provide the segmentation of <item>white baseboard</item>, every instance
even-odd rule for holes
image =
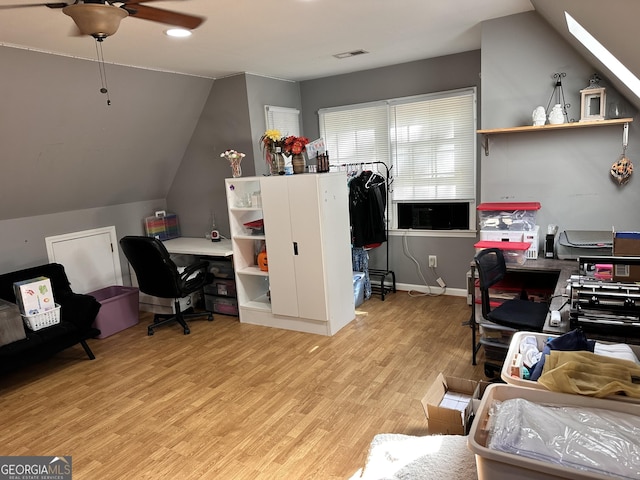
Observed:
[[[396,283],[396,289],[403,291],[415,291],[423,293],[429,293],[428,288],[424,285],[417,285],[400,283]],[[454,296],[467,297],[467,290],[465,289],[453,288],[447,287],[445,291],[444,291],[444,295]],[[441,294],[443,290],[439,285],[430,285],[431,290],[430,293],[435,294]]]

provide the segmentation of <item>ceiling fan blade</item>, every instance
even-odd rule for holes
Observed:
[[[148,6],[137,3],[131,3],[127,2],[122,6],[131,16],[152,21],[180,27],[188,29],[196,29],[206,18],[166,10]]]
[[[58,2],[56,3],[44,3],[28,4],[24,4],[4,5],[0,6],[0,10],[3,9],[9,9],[26,8],[33,7],[46,6],[50,8],[64,8],[70,4],[63,2]]]

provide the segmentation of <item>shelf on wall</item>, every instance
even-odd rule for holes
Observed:
[[[552,130],[574,129],[579,128],[598,127],[616,125],[626,125],[633,122],[633,118],[629,117],[630,118],[611,119],[595,121],[590,121],[574,122],[551,125],[551,124],[539,126],[524,126],[503,128],[487,129],[480,129],[476,132],[485,136],[483,144],[485,152],[485,156],[489,155],[488,136],[499,134],[547,131]]]

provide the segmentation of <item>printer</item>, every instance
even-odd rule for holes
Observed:
[[[611,231],[593,231],[571,230],[566,230],[559,233],[556,243],[556,255],[558,259],[565,260],[572,260],[577,259],[582,256],[611,256],[613,251],[613,240]]]

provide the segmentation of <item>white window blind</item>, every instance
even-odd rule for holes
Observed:
[[[388,104],[380,103],[360,105],[342,109],[329,109],[320,111],[320,135],[325,141],[331,164],[354,163],[363,163],[375,161],[384,161],[389,164],[389,150],[390,146],[389,137]]]
[[[269,106],[265,106],[266,126],[267,130],[274,129],[279,130],[282,136],[300,136],[299,110],[291,108],[283,107]]]
[[[392,102],[390,106],[390,121],[394,174],[393,201],[475,200],[475,98],[474,91],[463,94],[459,93],[416,101]]]

